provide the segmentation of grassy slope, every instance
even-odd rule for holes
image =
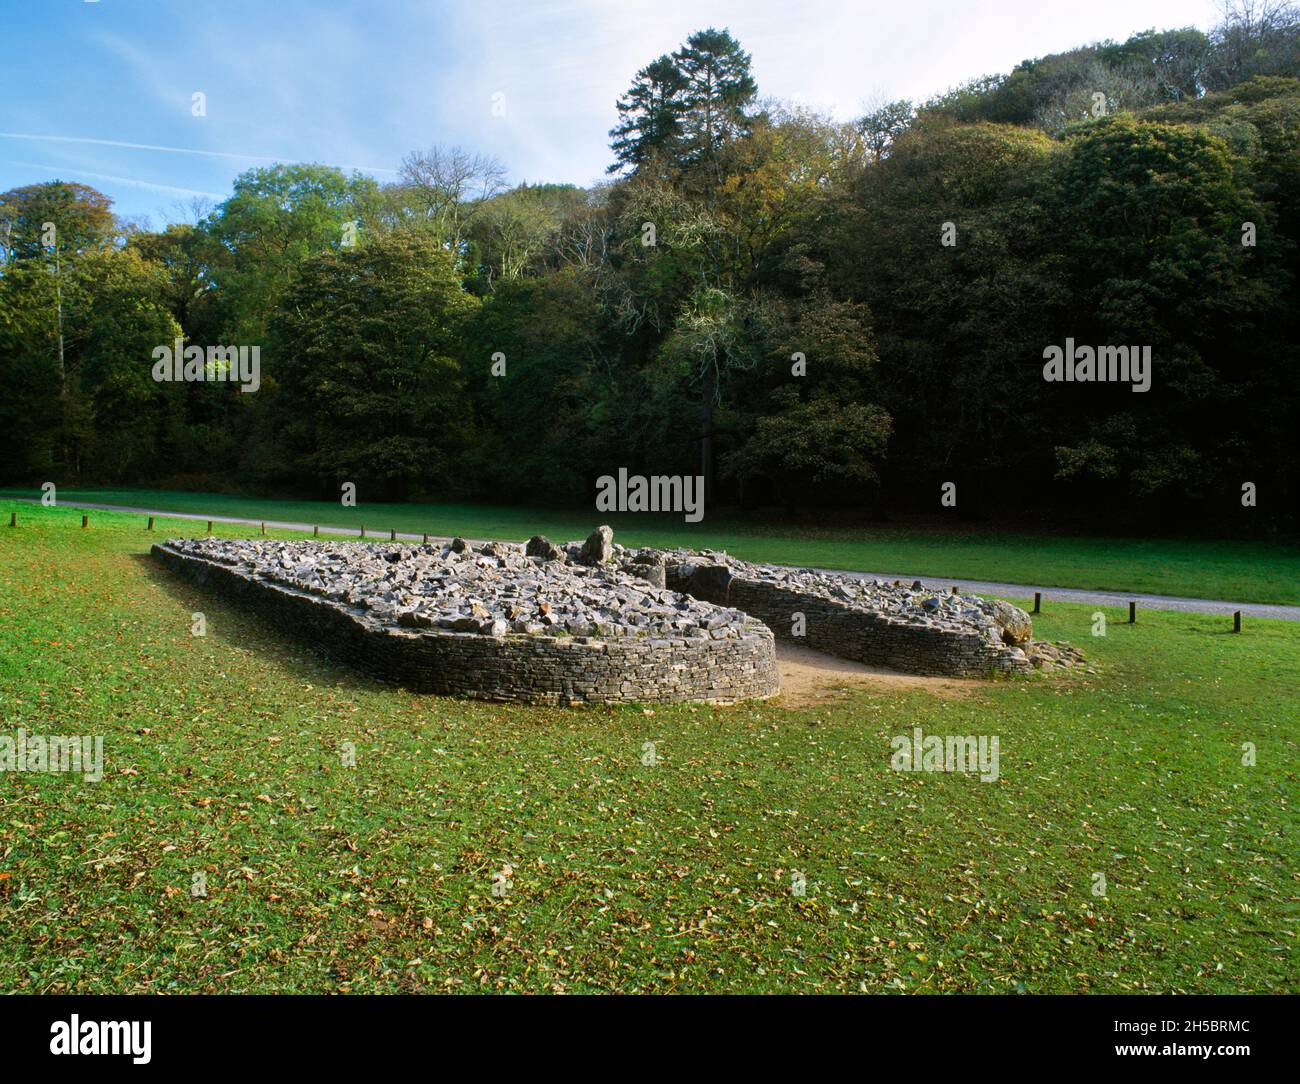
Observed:
[[[835,706],[797,711],[772,703],[734,707],[519,708],[417,696],[321,660],[274,628],[152,567],[138,517],[97,514],[85,533],[73,511],[27,509],[20,530],[0,529],[0,733],[104,734],[107,772],[99,785],[55,775],[0,775],[0,991],[644,990],[663,991],[1272,991],[1296,988],[1297,624],[1252,620],[1243,636],[1224,634],[1222,619],[1155,613],[1133,628],[1115,618],[1105,639],[1089,637],[1091,607],[1055,606],[1035,623],[1038,635],[1079,642],[1098,664],[1096,677],[1004,682],[949,701],[925,692],[856,692]],[[932,733],[1000,735],[1002,780],[889,771],[890,737],[917,725]],[[493,898],[489,878],[507,861],[515,871],[509,896]],[[189,635],[193,610],[207,614],[207,638]],[[661,764],[641,765],[643,742],[657,741]],[[791,870],[807,875],[806,897],[790,895]],[[342,767],[338,747],[354,741],[358,766]],[[1240,745],[1257,743],[1258,766],[1242,767]],[[194,872],[207,873],[208,897],[190,896]],[[1090,895],[1093,872],[1106,873],[1108,897]]]
[[[355,527],[483,538],[522,539],[539,532],[559,541],[585,537],[598,520],[611,523],[623,543],[724,549],[747,559],[832,568],[1201,597],[1248,602],[1300,604],[1300,552],[1294,546],[1255,542],[1122,539],[986,533],[945,533],[917,530],[766,529],[751,522],[712,517],[697,525],[685,524],[680,516],[619,514],[474,505],[403,505],[367,504],[351,509],[332,502],[266,500],[211,494],[142,490],[60,490],[59,501],[72,505],[76,500],[186,512]],[[34,491],[2,490],[7,495],[40,496]]]

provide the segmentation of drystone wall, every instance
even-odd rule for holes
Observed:
[[[326,652],[365,671],[420,691],[504,701],[566,705],[585,702],[725,702],[770,696],[779,691],[772,632],[759,621],[682,599],[679,607],[690,617],[644,624],[645,628],[610,628],[610,636],[577,635],[541,624],[535,610],[509,623],[491,613],[447,619],[452,628],[434,624],[419,609],[358,605],[356,597],[330,597],[328,577],[317,580],[298,575],[290,557],[281,558],[287,573],[272,579],[263,565],[228,543],[205,540],[174,540],[152,547],[153,556],[167,567],[224,596],[240,599],[279,625],[307,639]],[[499,543],[469,556],[488,557],[509,573],[516,554]],[[631,577],[611,569],[596,579],[616,588]],[[312,543],[285,543],[278,552],[300,557]],[[413,547],[390,547],[394,565]],[[316,549],[334,551],[348,544],[320,544]],[[599,632],[600,622],[591,620],[589,631]],[[530,567],[541,568],[545,559],[537,558]],[[469,550],[463,541],[457,555]]]
[[[789,570],[751,565],[715,554],[705,555],[664,553],[666,586],[696,598],[735,608],[763,621],[778,637],[841,657],[921,675],[986,677],[993,673],[1029,673],[1035,669],[1022,644],[1028,647],[1031,627],[1027,614],[1010,605],[971,596],[943,596],[925,589],[919,581],[908,588],[803,570]]]
[[[821,571],[748,563],[715,551],[630,549],[614,544],[609,527],[600,527],[586,541],[557,545],[538,535],[523,544],[495,542],[474,546],[462,539],[419,545],[199,539],[173,540],[152,549],[162,563],[224,594],[240,597],[326,651],[369,672],[422,691],[508,701],[545,703],[731,701],[772,695],[779,691],[774,636],[848,659],[923,675],[979,677],[1082,665],[1078,652],[1033,641],[1030,615],[1004,601],[937,592],[917,581],[909,585]]]

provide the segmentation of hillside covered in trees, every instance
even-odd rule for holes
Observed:
[[[941,484],[956,482],[959,515],[1058,516],[1100,530],[1135,524],[1240,529],[1242,483],[1259,487],[1253,527],[1294,528],[1300,359],[1296,282],[1300,232],[1300,9],[1286,2],[1242,2],[1213,30],[1152,31],[1031,61],[924,102],[882,102],[850,123],[763,98],[742,43],[718,28],[696,32],[674,53],[648,61],[612,112],[610,178],[587,190],[567,185],[504,186],[505,167],[470,151],[437,146],[408,155],[396,184],[313,164],[250,169],[222,204],[157,233],[117,220],[105,195],[76,183],[40,183],[0,193],[0,482],[128,483],[336,498],[346,480],[368,499],[458,498],[589,504],[600,474],[703,474],[710,504],[863,518],[938,510]],[[1067,341],[1151,348],[1151,386],[1045,381],[1044,350]],[[260,348],[260,388],[246,395],[234,381],[155,381],[154,351],[175,343]]]

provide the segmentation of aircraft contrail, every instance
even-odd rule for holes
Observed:
[[[204,150],[82,137],[74,137],[5,132],[0,132],[0,138],[52,142],[76,143],[212,157],[217,158],[292,164],[311,164],[304,161],[260,155]],[[377,167],[350,165],[334,165],[334,168],[372,173],[382,173],[397,176],[399,171]]]
[[[7,164],[28,168],[47,170],[52,172],[80,176],[119,183],[155,191],[170,193],[185,196],[197,196],[222,201],[227,198],[227,194],[211,192],[117,176],[88,171],[72,167],[13,160],[7,160]]]

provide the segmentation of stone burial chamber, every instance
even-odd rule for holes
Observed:
[[[765,625],[737,610],[689,597],[622,570],[613,560],[612,533],[606,527],[584,543],[561,548],[535,538],[526,545],[492,542],[474,547],[460,538],[444,545],[420,545],[251,540],[173,539],[151,548],[155,559],[203,586],[244,601],[276,623],[362,670],[420,691],[504,701],[567,705],[588,702],[727,702],[771,696],[779,691],[773,634]]]
[[[556,545],[538,534],[524,543],[471,544],[460,538],[439,544],[193,539],[175,539],[153,546],[153,556],[164,565],[219,593],[239,598],[324,651],[368,672],[424,692],[542,704],[699,701],[721,703],[771,696],[779,691],[774,636],[856,661],[923,675],[982,677],[1072,666],[1082,659],[1073,649],[1033,642],[1029,615],[1005,602],[930,592],[918,581],[907,587],[835,573],[752,564],[712,551],[630,549],[614,543],[611,529],[602,525],[584,541]]]

